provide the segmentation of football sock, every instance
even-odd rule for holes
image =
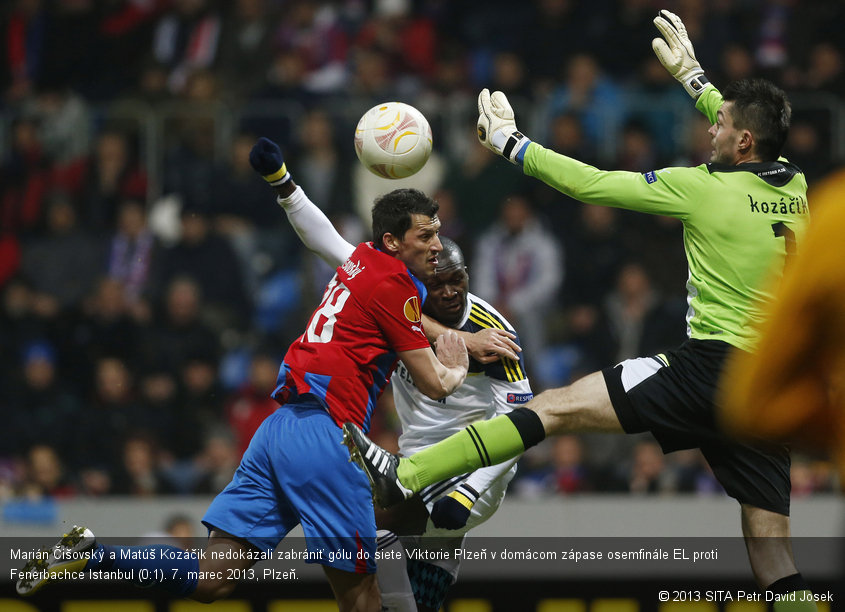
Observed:
[[[425,487],[448,478],[470,472],[480,468],[500,463],[516,456],[544,439],[545,433],[539,415],[525,408],[519,408],[509,413],[486,421],[479,421],[443,440],[409,457],[400,459],[396,474],[403,485],[416,492]]]
[[[104,545],[97,542],[97,547],[86,565],[85,570],[91,570],[118,573],[137,586],[145,588],[155,586],[174,595],[187,596],[196,591],[199,562],[197,555],[174,546],[158,544],[135,546]]]
[[[766,599],[773,602],[773,612],[817,612],[818,608],[813,600],[812,593],[800,572],[778,580],[766,588]]]
[[[399,539],[393,532],[385,530],[377,530],[378,552],[386,551],[378,561],[377,578],[382,600],[382,612],[416,612],[417,608],[408,574],[404,548]]]

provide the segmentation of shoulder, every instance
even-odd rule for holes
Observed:
[[[468,309],[468,320],[477,326],[476,330],[489,328],[502,329],[514,332],[514,328],[506,318],[502,315],[490,304],[472,293],[468,293],[467,297]]]
[[[468,297],[468,319],[463,328],[467,331],[476,332],[485,329],[501,329],[509,331],[516,335],[515,342],[521,344],[518,334],[510,322],[488,303],[482,299],[470,293]],[[518,360],[500,359],[489,364],[483,365],[476,363],[478,369],[471,367],[472,371],[482,371],[490,378],[509,383],[514,383],[527,380],[523,355],[521,353]]]

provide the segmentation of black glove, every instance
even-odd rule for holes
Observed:
[[[474,502],[465,495],[457,491],[453,492],[435,502],[430,515],[433,523],[437,528],[455,530],[465,527],[470,515],[470,511]]]
[[[291,179],[291,175],[287,170],[284,161],[281,150],[277,144],[267,138],[261,137],[253,147],[250,152],[249,160],[253,168],[273,187],[277,187],[285,183]]]

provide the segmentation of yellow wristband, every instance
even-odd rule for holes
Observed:
[[[285,177],[287,173],[286,165],[283,163],[280,169],[272,174],[262,176],[269,183],[274,183]]]
[[[468,497],[461,493],[457,491],[453,491],[447,496],[454,499],[470,511],[474,503]]]

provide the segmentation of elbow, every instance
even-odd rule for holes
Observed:
[[[425,388],[418,388],[427,398],[437,401],[445,398],[452,393],[453,389],[448,388],[440,382],[428,385]]]

